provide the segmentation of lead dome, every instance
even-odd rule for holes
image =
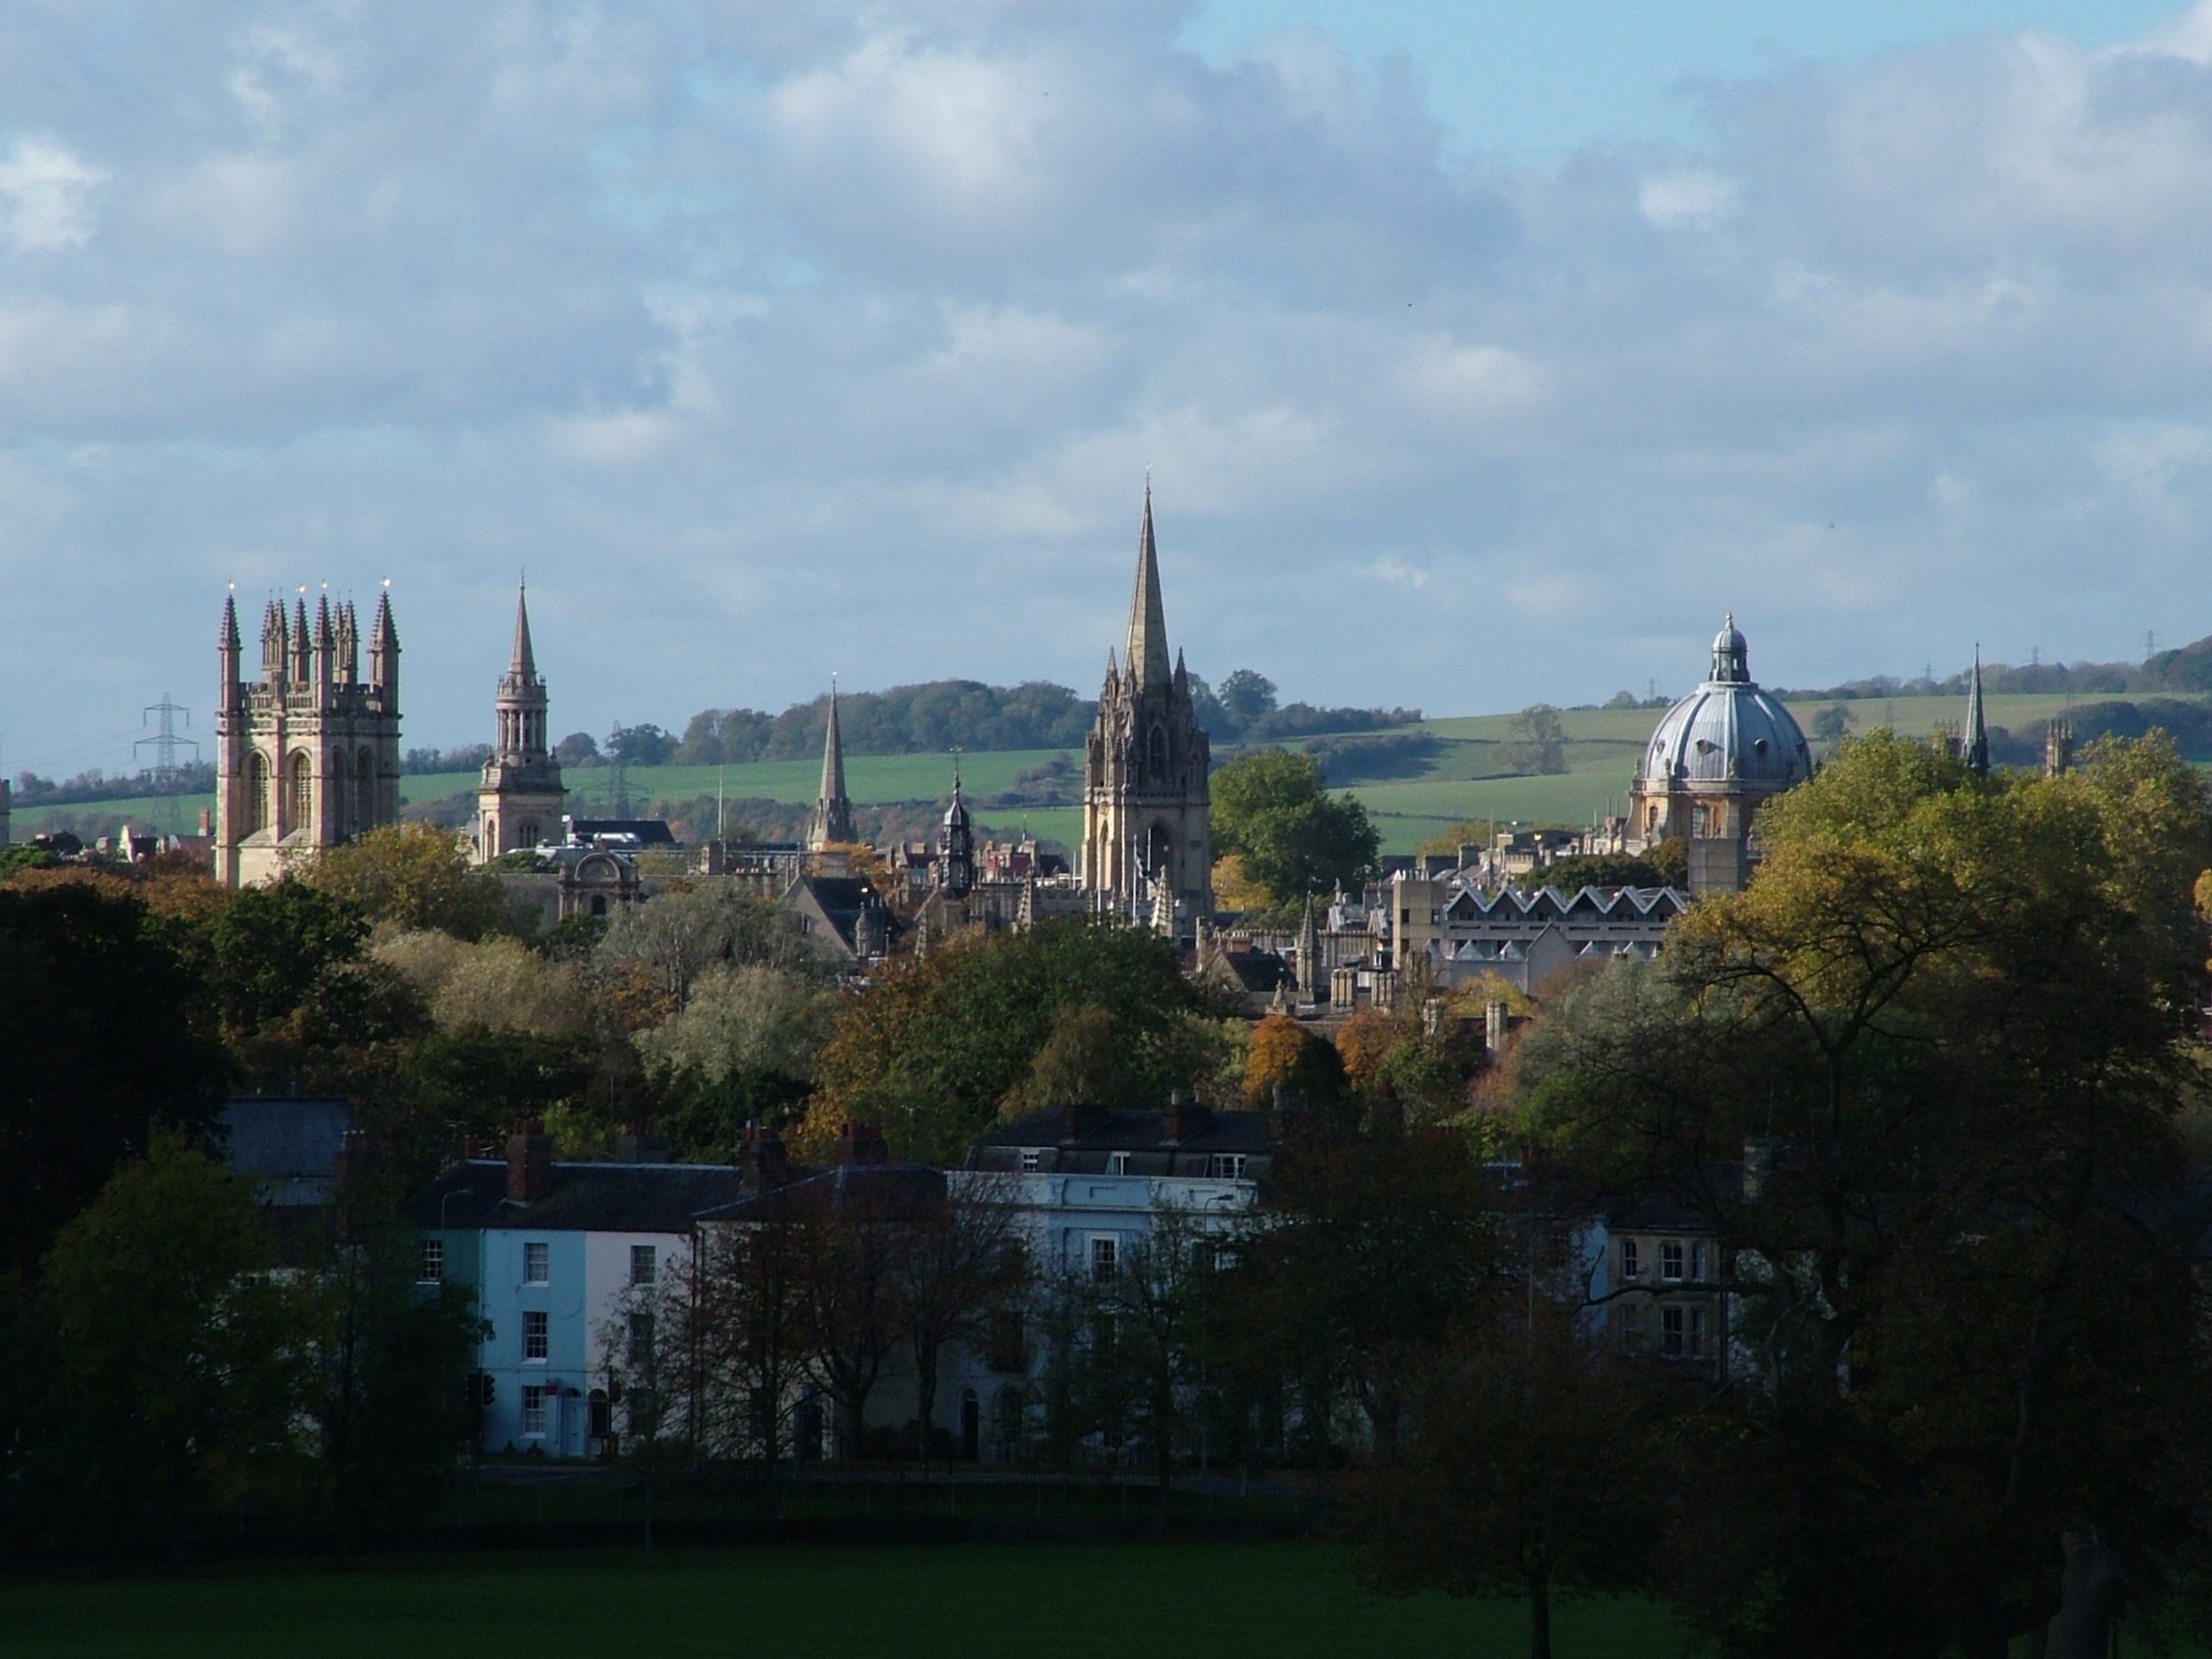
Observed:
[[[1762,792],[1776,792],[1812,776],[1812,756],[1801,727],[1780,701],[1761,690],[1748,674],[1748,647],[1731,613],[1713,642],[1711,671],[1707,681],[1675,703],[1656,727],[1638,765],[1638,783],[1657,794],[1670,785],[1745,785]]]

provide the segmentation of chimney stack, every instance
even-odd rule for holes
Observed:
[[[615,1138],[615,1161],[630,1164],[653,1164],[669,1161],[668,1143],[655,1134],[653,1123],[649,1119],[628,1122]]]
[[[538,1120],[516,1120],[507,1142],[507,1200],[524,1205],[534,1201],[549,1191],[553,1177],[552,1142]]]
[[[738,1160],[741,1182],[760,1191],[785,1184],[790,1173],[787,1154],[780,1136],[774,1129],[749,1125],[740,1146]]]
[[[836,1143],[836,1161],[841,1165],[880,1165],[888,1162],[887,1143],[880,1128],[875,1126],[847,1120],[842,1126]]]
[[[1071,1102],[1064,1105],[1062,1111],[1062,1143],[1075,1141],[1103,1125],[1107,1114],[1103,1107],[1096,1103]]]
[[[1167,1110],[1163,1116],[1162,1135],[1168,1141],[1180,1143],[1199,1132],[1210,1120],[1210,1109],[1190,1096],[1184,1090],[1174,1090]]]

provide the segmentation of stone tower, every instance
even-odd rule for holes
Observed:
[[[497,732],[493,752],[484,768],[479,791],[479,858],[487,863],[505,854],[558,841],[567,798],[559,765],[550,755],[548,740],[548,700],[545,684],[536,668],[524,592],[519,593],[511,661],[499,683],[495,705]]]
[[[1100,906],[1143,921],[1152,916],[1155,881],[1163,883],[1179,913],[1174,929],[1179,942],[1194,938],[1198,919],[1212,914],[1208,772],[1211,745],[1196,719],[1187,673],[1179,654],[1170,666],[1150,496],[1147,484],[1125,657],[1118,667],[1110,651],[1094,731],[1087,741],[1082,875]]]
[[[834,679],[828,714],[820,791],[808,838],[809,849],[817,852],[833,844],[845,844],[855,842],[845,781],[836,693]]]
[[[398,644],[387,594],[380,596],[368,645],[367,673],[361,673],[358,622],[353,605],[320,599],[312,627],[302,595],[289,613],[274,600],[264,609],[260,677],[245,678],[234,599],[226,598],[219,639],[215,874],[226,887],[264,882],[370,828],[396,822],[399,814]]]

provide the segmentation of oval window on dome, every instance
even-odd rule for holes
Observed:
[[[1707,739],[1698,739],[1695,743],[1695,747],[1700,755],[1709,755],[1716,751],[1717,746]]]
[[[1769,747],[1767,740],[1764,738],[1754,740],[1753,747],[1756,753],[1762,755],[1765,754]]]

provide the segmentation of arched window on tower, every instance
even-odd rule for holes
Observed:
[[[357,834],[369,827],[376,817],[375,798],[377,777],[373,751],[365,747],[359,751],[357,764],[353,805],[353,831]]]
[[[1148,746],[1148,779],[1154,782],[1164,781],[1168,776],[1168,744],[1164,728],[1155,725],[1151,731]]]
[[[512,839],[515,848],[524,849],[534,849],[539,843],[541,837],[540,826],[534,821],[524,820],[514,831]]]
[[[1646,830],[1647,835],[1655,836],[1658,833],[1661,814],[1660,808],[1655,804],[1647,809]]]
[[[249,753],[246,767],[245,815],[245,830],[249,836],[269,827],[270,805],[270,768],[266,757],[258,751]]]
[[[1708,838],[1714,833],[1712,808],[1705,803],[1696,803],[1692,806],[1691,821],[1691,834],[1694,838]]]
[[[312,761],[306,751],[296,751],[290,760],[289,827],[295,830],[310,827],[312,823],[314,800],[314,772]]]

